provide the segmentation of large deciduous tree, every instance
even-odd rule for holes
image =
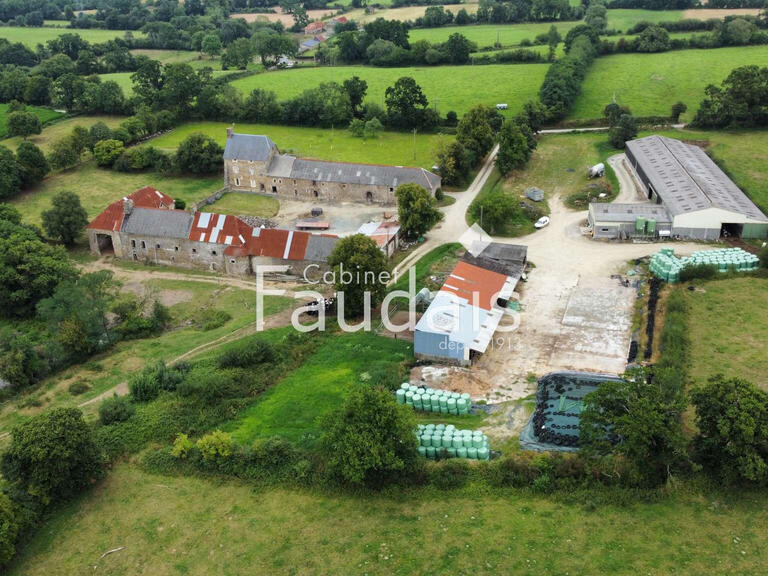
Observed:
[[[70,191],[61,191],[55,195],[52,201],[52,207],[42,213],[43,227],[49,237],[60,241],[66,246],[71,246],[82,234],[88,223],[87,213],[82,206],[78,195]]]
[[[49,164],[42,151],[34,143],[24,141],[17,148],[16,160],[21,176],[22,187],[27,188],[33,187],[43,180],[43,179],[50,170]]]
[[[374,240],[362,234],[356,234],[342,239],[337,243],[327,262],[334,272],[336,291],[344,293],[344,312],[346,317],[356,317],[364,312],[366,292],[370,294],[371,307],[376,306],[383,299],[386,289],[385,275],[388,270],[386,257]]]
[[[418,445],[414,431],[416,424],[413,411],[396,403],[391,393],[386,390],[360,386],[352,391],[341,408],[327,417],[324,423],[325,432],[322,439],[328,472],[333,480],[345,484],[378,488],[398,478],[406,477],[418,465]]]
[[[405,235],[411,238],[416,238],[421,236],[434,226],[440,220],[440,213],[436,207],[436,201],[424,187],[413,183],[399,185],[395,192],[398,204],[398,211],[400,224]]]
[[[222,157],[223,153],[223,149],[211,138],[201,133],[194,133],[185,139],[180,145],[176,154],[176,163],[177,167],[180,171],[195,174],[212,174],[219,171],[223,163]]]

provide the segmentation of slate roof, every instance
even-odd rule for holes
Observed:
[[[121,231],[125,233],[144,236],[187,239],[193,220],[193,215],[185,211],[177,210],[161,210],[150,208],[134,208],[131,212],[124,217]]]
[[[627,142],[627,149],[645,174],[669,211],[674,216],[715,207],[724,210],[741,214],[752,220],[767,222],[768,218],[757,207],[700,147],[688,144],[678,140],[656,135]]]
[[[648,203],[642,204],[600,203],[591,203],[589,209],[594,216],[596,222],[634,222],[638,217],[654,219],[658,222],[667,223],[671,223],[672,219],[664,205],[652,204]]]
[[[336,162],[296,158],[291,156],[283,156],[272,161],[267,172],[268,176],[288,178],[361,185],[396,187],[404,183],[417,183],[432,192],[440,186],[440,177],[422,168]]]
[[[271,150],[277,150],[277,145],[266,136],[262,135],[243,134],[233,133],[227,140],[223,157],[225,160],[230,159],[248,161],[265,162],[268,158]]]

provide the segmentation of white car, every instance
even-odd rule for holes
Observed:
[[[543,228],[549,225],[550,221],[549,217],[545,216],[542,216],[534,225],[534,227],[538,229]]]

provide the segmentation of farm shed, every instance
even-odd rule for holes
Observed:
[[[653,135],[626,143],[626,158],[640,183],[648,199],[665,207],[671,219],[671,235],[681,238],[712,241],[727,236],[746,238],[768,238],[768,218],[717,165],[700,147],[667,137]]]
[[[592,229],[592,237],[602,239],[624,239],[636,237],[670,237],[672,227],[672,219],[663,205],[652,204],[589,203],[588,221]]]
[[[463,365],[470,365],[474,358],[486,351],[512,297],[523,268],[527,249],[523,246],[492,244],[476,256],[467,256],[470,261],[462,260],[457,264],[417,324],[414,335],[414,352],[416,357]]]

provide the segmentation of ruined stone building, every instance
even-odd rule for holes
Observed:
[[[236,134],[228,127],[224,159],[225,184],[230,190],[274,195],[287,198],[315,201],[375,203],[387,205],[396,203],[395,190],[401,184],[412,183],[421,184],[432,196],[441,185],[440,176],[422,168],[336,162],[297,158],[288,154],[281,154],[273,141],[264,135]]]

